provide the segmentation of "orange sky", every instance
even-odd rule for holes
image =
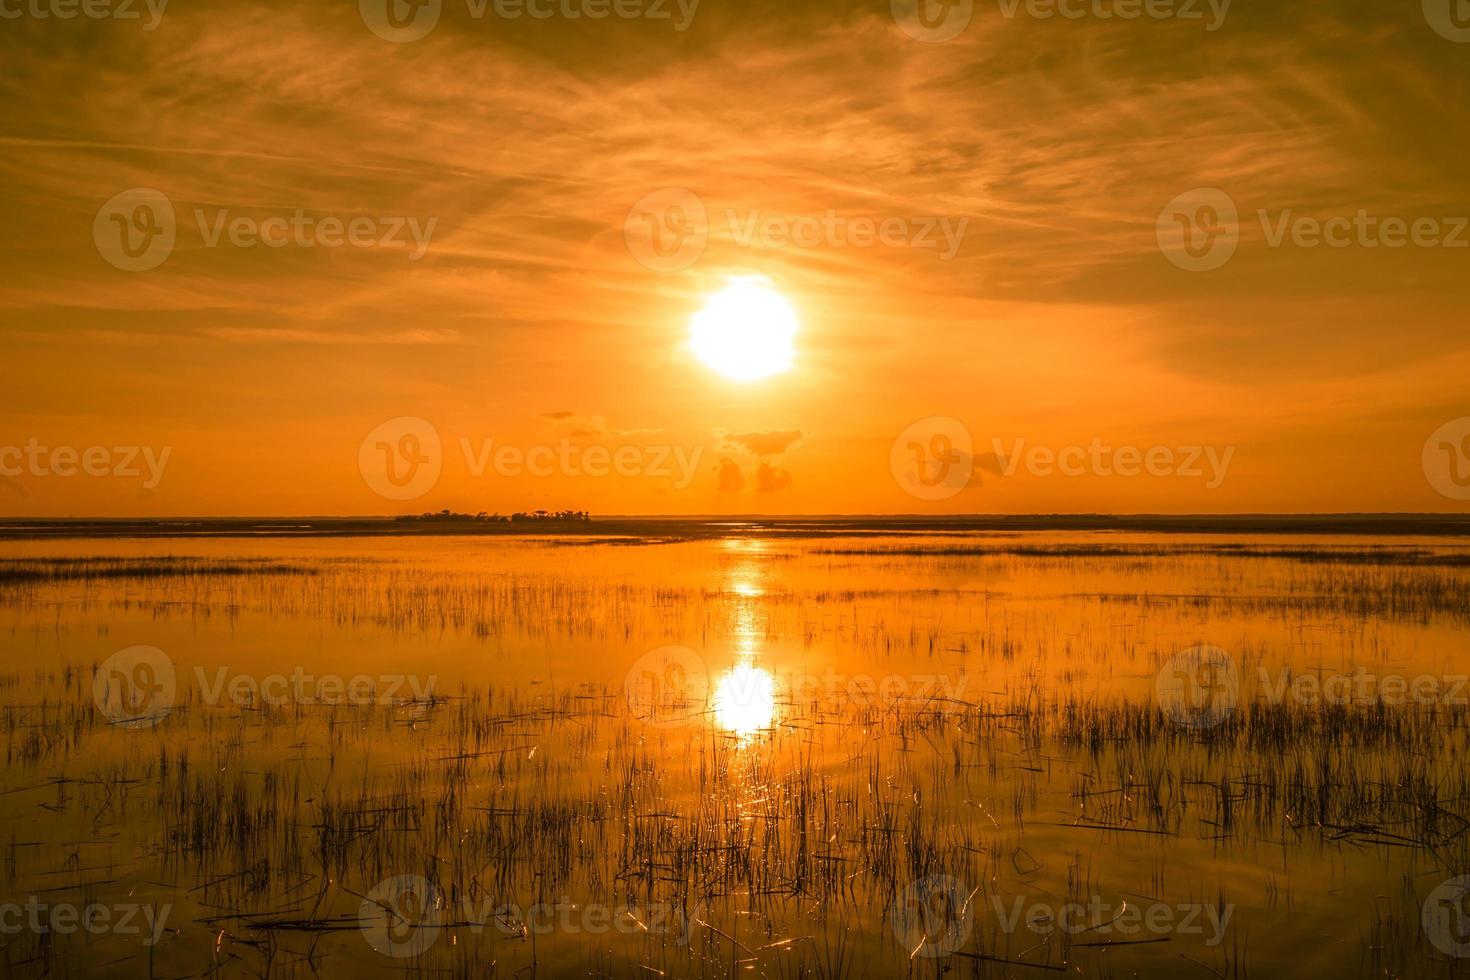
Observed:
[[[889,3],[625,2],[638,16],[566,17],[599,0],[557,0],[550,18],[510,17],[445,0],[425,36],[395,44],[370,30],[372,3],[168,3],[159,18],[36,17],[51,0],[4,0],[0,242],[7,272],[0,284],[0,515],[348,514],[572,508],[611,513],[1466,511],[1470,444],[1470,399],[1470,182],[1470,42],[1413,3],[1231,4],[1222,22],[1205,19],[1100,17],[1130,0],[1075,0],[1074,18],[1033,16],[1026,4],[978,0],[952,40],[923,40]],[[691,356],[688,324],[714,293],[739,276],[762,276],[800,319],[793,369],[755,382],[733,382]],[[1194,260],[1168,245],[1176,210],[1200,217],[1195,188],[1218,188],[1239,213],[1218,221],[1235,251]],[[167,255],[127,256],[117,238],[141,200],[172,208]],[[671,200],[696,222],[661,256],[639,228],[680,228]],[[1374,226],[1335,224],[1341,246],[1314,242],[1310,223],[1360,214]],[[1419,222],[1419,242],[1384,245],[1385,219]],[[948,460],[946,471],[912,471],[913,447]],[[1118,474],[1117,452],[1137,452],[1139,476]],[[496,463],[499,446],[549,464]]]

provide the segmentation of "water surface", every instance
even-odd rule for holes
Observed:
[[[4,959],[21,976],[345,975],[890,976],[906,974],[1228,976],[1285,972],[1439,976],[1456,971],[1462,912],[1435,890],[1467,870],[1465,773],[1469,551],[1453,538],[1058,532],[750,536],[730,533],[691,541],[557,537],[232,538],[9,541],[0,544],[6,770],[0,788],[5,890],[13,905],[143,907],[158,939],[114,929],[7,933]]]

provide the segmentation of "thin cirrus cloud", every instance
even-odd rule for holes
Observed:
[[[727,445],[740,448],[756,456],[763,457],[779,455],[784,453],[803,437],[804,433],[800,429],[759,432],[752,432],[724,435],[723,442]]]
[[[1056,425],[1064,403],[1088,405],[1088,431],[1165,432],[1189,441],[1257,438],[1274,445],[1302,432],[1333,461],[1364,420],[1350,393],[1379,392],[1406,441],[1456,402],[1469,359],[1462,252],[1268,248],[1255,213],[1467,214],[1461,163],[1470,126],[1470,71],[1463,50],[1426,30],[1417,6],[1352,3],[1234,8],[1218,32],[1180,23],[1009,20],[984,3],[959,39],[935,46],[906,39],[882,3],[701,5],[687,32],[654,23],[468,21],[454,3],[424,41],[389,45],[366,30],[353,5],[171,5],[157,31],[25,20],[7,25],[6,122],[0,129],[0,247],[12,273],[0,288],[0,327],[24,396],[61,365],[74,374],[76,414],[148,416],[149,426],[234,393],[241,437],[262,412],[260,375],[278,378],[272,411],[331,398],[344,413],[342,440],[378,411],[370,392],[402,389],[414,414],[451,418],[467,400],[484,416],[460,427],[491,430],[535,400],[598,405],[600,415],[548,421],[585,437],[724,430],[739,454],[779,457],[806,431],[880,461],[895,433],[921,413],[962,416],[981,429]],[[798,371],[762,405],[717,405],[679,349],[682,324],[720,274],[755,268],[791,292],[804,316]],[[300,211],[317,217],[371,215],[436,222],[422,258],[389,249],[210,247],[195,214],[259,217]],[[735,231],[752,214],[783,219],[831,214],[867,218],[941,216],[966,222],[962,244],[948,260],[931,249],[743,245]],[[1166,201],[1200,185],[1224,188],[1241,208],[1241,249],[1227,268],[1204,276],[1181,273],[1159,257],[1153,226]],[[100,261],[87,231],[101,202],[130,187],[156,187],[171,199],[180,222],[176,250],[156,273],[124,275]],[[707,253],[687,275],[657,275],[633,262],[621,233],[630,204],[664,186],[695,190],[711,215]],[[806,510],[889,509],[891,488],[843,477],[841,461],[823,461],[832,482],[794,481],[774,463],[748,479],[729,461],[705,469],[704,491],[778,487]],[[140,407],[117,373],[165,375],[171,403]],[[323,498],[352,513],[361,503],[323,478]],[[1233,505],[1271,508],[1269,480]]]

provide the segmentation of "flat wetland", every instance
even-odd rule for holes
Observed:
[[[1039,977],[1458,976],[1470,973],[1465,915],[1435,898],[1470,868],[1470,655],[1470,541],[1443,522],[1305,528],[1255,524],[981,529],[933,522],[764,524],[593,524],[585,533],[421,534],[303,523],[300,534],[218,525],[190,531],[11,529],[0,543],[0,712],[7,765],[0,780],[0,892],[12,906],[107,908],[114,928],[17,930],[0,909],[0,967],[6,975],[102,977]],[[114,927],[129,908],[142,932]]]

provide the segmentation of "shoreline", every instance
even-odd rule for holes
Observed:
[[[539,536],[694,539],[734,536],[779,538],[789,537],[866,536],[913,533],[958,535],[1003,532],[1086,531],[1151,533],[1409,536],[1470,537],[1470,514],[1311,514],[1305,515],[984,515],[928,516],[894,515],[786,517],[612,517],[578,521],[489,522],[451,519],[409,520],[392,517],[97,519],[0,519],[0,540],[85,538],[336,537],[385,536]]]

